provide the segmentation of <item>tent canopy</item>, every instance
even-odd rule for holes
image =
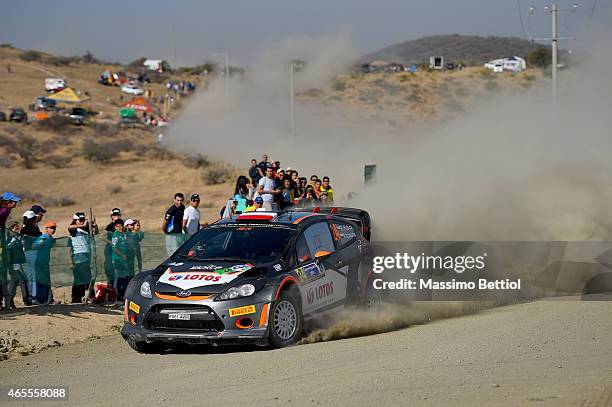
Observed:
[[[120,107],[125,107],[133,109],[139,111],[145,111],[151,113],[159,114],[158,110],[147,98],[143,97],[138,97],[125,103]]]
[[[135,111],[131,108],[122,108],[119,113],[121,117],[128,117],[132,118],[136,116]]]
[[[66,88],[61,91],[53,94],[47,97],[47,99],[54,100],[58,102],[75,103],[80,103],[90,99],[89,97],[81,97],[71,88]]]

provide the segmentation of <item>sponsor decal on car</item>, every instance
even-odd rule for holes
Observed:
[[[296,269],[296,273],[300,279],[301,282],[304,283],[312,281],[325,276],[325,270],[323,266],[316,263],[312,263]]]
[[[190,268],[183,270],[173,270],[169,267],[163,275],[159,278],[158,282],[172,285],[179,288],[186,290],[197,287],[218,284],[227,284],[239,276],[239,275],[253,267],[251,264],[242,264],[216,270],[194,270]]]
[[[190,267],[190,270],[197,270],[212,271],[216,271],[223,268],[223,267],[215,265],[195,265]]]
[[[327,299],[332,296],[333,292],[333,280],[322,284],[318,286],[308,289],[307,296],[307,303],[311,304],[315,302],[319,303],[320,302],[326,302]]]
[[[132,301],[130,301],[129,308],[131,310],[137,314],[139,314],[140,308],[140,306],[139,305]]]
[[[246,306],[235,308],[230,308],[229,311],[230,317],[245,315],[255,313],[256,309],[255,305],[248,305],[250,306]]]

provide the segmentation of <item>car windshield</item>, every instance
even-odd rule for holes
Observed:
[[[292,232],[291,228],[266,225],[219,225],[203,229],[178,250],[174,257],[178,259],[207,260],[235,260],[245,262],[267,262],[272,261],[280,257],[290,238]]]

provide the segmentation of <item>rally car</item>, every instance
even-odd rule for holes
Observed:
[[[160,342],[179,342],[212,344],[251,343],[281,347],[291,345],[299,339],[306,321],[317,315],[349,304],[363,305],[368,297],[368,268],[360,265],[369,248],[370,218],[366,211],[348,208],[315,209],[309,211],[249,212],[219,221],[201,230],[184,244],[168,259],[154,270],[138,274],[128,285],[125,303],[125,321],[121,334],[131,347],[138,352],[156,351]]]

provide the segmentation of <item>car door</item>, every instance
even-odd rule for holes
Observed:
[[[329,226],[326,221],[321,221],[307,227],[300,235],[297,240],[295,250],[296,272],[301,281],[300,288],[302,299],[302,309],[305,316],[313,313],[331,309],[343,304],[346,293],[346,276],[332,268],[328,268],[336,250]]]

